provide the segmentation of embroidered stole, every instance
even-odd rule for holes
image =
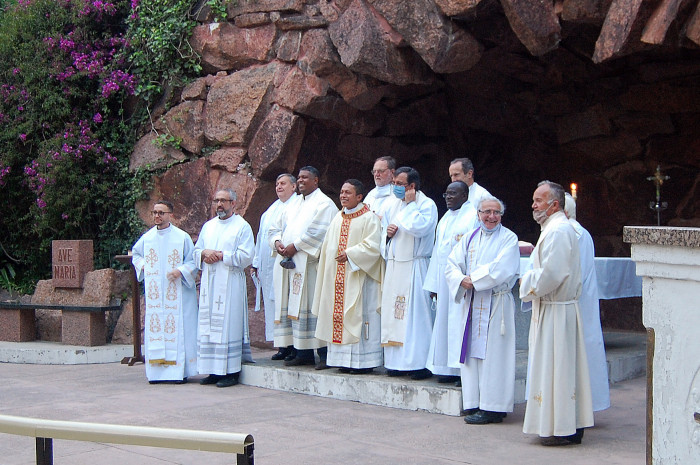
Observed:
[[[407,323],[407,315],[410,310],[410,296],[413,280],[414,248],[415,236],[399,230],[387,245],[388,254],[385,274],[386,278],[382,291],[381,333],[382,337],[381,342],[383,346],[402,346],[405,341],[405,335]]]
[[[161,236],[154,234],[144,242],[144,270],[145,298],[147,309],[146,313],[149,317],[145,323],[145,336],[148,341],[148,350],[147,357],[150,364],[173,365],[177,363],[179,333],[178,335],[180,311],[182,303],[182,280],[168,281],[166,274],[183,264],[182,245],[175,235],[168,234]]]
[[[332,342],[338,344],[343,344],[342,336],[344,325],[345,299],[345,288],[346,268],[347,262],[336,264],[334,300],[333,311]],[[363,208],[351,214],[346,214],[341,211],[342,219],[338,247],[338,254],[344,252],[347,248],[350,225],[352,220],[370,211],[369,207],[366,204]]]
[[[223,331],[224,327],[225,311],[228,304],[227,299],[227,293],[229,277],[229,267],[222,262],[224,261],[219,261],[213,264],[207,264],[203,270],[200,288],[199,311],[199,330],[200,336],[209,336],[209,342],[219,344],[223,343],[224,339]]]

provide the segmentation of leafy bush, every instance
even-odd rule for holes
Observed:
[[[3,277],[30,283],[50,275],[50,246],[53,239],[91,239],[95,241],[95,267],[109,266],[112,255],[126,252],[143,226],[134,211],[134,202],[142,196],[149,173],[128,173],[129,158],[141,127],[148,116],[146,109],[161,97],[164,87],[182,85],[187,75],[199,72],[199,65],[186,40],[195,23],[188,16],[191,2],[181,0],[26,0],[5,2],[0,14],[0,199],[0,237],[8,253],[20,260],[16,276],[6,273]]]

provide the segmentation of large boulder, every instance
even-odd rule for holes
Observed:
[[[281,106],[288,108],[296,112],[303,112],[313,101],[324,97],[327,93],[329,86],[329,82],[313,74],[304,73],[301,69],[295,66],[285,75],[281,83],[276,89],[275,94],[274,101]]]
[[[203,69],[207,72],[214,72],[222,70],[231,70],[240,69],[253,64],[269,61],[276,36],[276,27],[271,24],[248,28],[240,28],[227,22],[201,25],[194,28],[190,42],[193,50],[200,55]]]
[[[275,106],[263,122],[253,138],[249,147],[249,155],[251,162],[251,167],[255,176],[260,178],[274,180],[278,173],[291,172],[295,166],[304,135],[305,123],[303,119],[286,108]]]
[[[186,160],[185,154],[180,150],[170,146],[159,143],[157,134],[150,132],[144,136],[135,144],[134,149],[130,157],[130,162],[129,169],[132,173],[138,169],[155,170],[164,168],[175,162],[180,162]]]
[[[481,47],[477,40],[454,22],[443,15],[433,0],[414,0],[409,2],[401,0],[367,0],[410,45],[436,73],[453,73],[467,70],[473,67],[479,60],[481,53]]]
[[[164,117],[166,126],[170,135],[179,140],[182,148],[193,153],[200,153],[205,144],[204,129],[204,119],[203,117],[204,101],[200,100],[190,100],[182,103],[171,109]]]
[[[423,63],[409,47],[399,47],[403,41],[402,37],[391,27],[383,17],[361,0],[355,0],[336,22],[332,23],[329,28],[330,37],[340,56],[342,63],[353,71],[371,76],[382,81],[402,85],[427,82],[428,78],[428,71]]]
[[[540,56],[556,48],[561,40],[561,27],[555,11],[554,2],[548,1],[516,0],[500,0],[512,28],[519,39],[533,55]]]
[[[288,65],[283,65],[277,62],[273,62],[266,65],[250,67],[219,79],[210,87],[207,98],[205,135],[212,145],[218,144],[231,145],[247,145],[259,123],[266,115],[269,107],[268,94],[272,93],[276,73],[288,69]]]

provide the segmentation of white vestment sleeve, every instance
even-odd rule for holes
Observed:
[[[573,247],[579,245],[571,243],[570,236],[565,234],[559,229],[555,229],[548,233],[541,245],[542,249],[538,251],[540,257],[544,257],[544,261],[540,263],[540,268],[534,268],[523,275],[520,288],[520,296],[522,301],[530,301],[548,294],[552,292],[560,286],[570,274],[568,266]]]
[[[252,261],[255,247],[252,230],[250,226],[247,222],[243,221],[235,241],[232,245],[234,249],[230,250],[223,250],[223,260],[224,264],[230,267],[235,267],[244,268],[250,265]]]

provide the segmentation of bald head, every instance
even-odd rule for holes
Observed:
[[[444,194],[447,208],[451,210],[458,210],[468,199],[468,186],[463,181],[456,181],[449,184]]]

